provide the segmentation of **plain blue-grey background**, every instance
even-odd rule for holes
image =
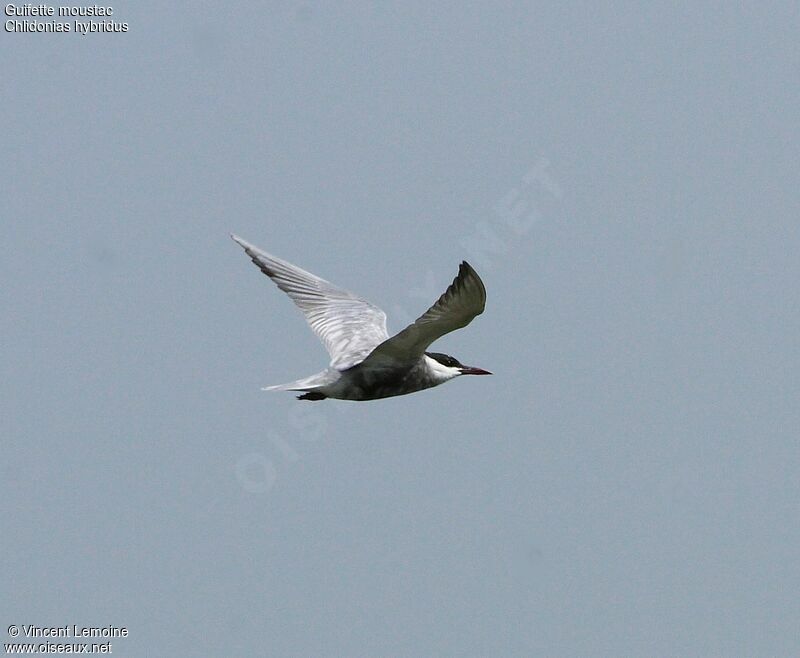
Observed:
[[[133,656],[456,656],[795,656],[800,654],[799,262],[800,162],[798,12],[796,3],[354,3],[198,3],[116,3],[114,20],[130,25],[126,34],[2,34],[1,298],[2,302],[2,536],[0,634],[9,624],[126,626],[131,636],[114,642],[114,655]],[[464,378],[423,393],[371,403],[305,403],[258,388],[312,374],[327,365],[327,356],[294,307],[227,236],[231,232],[381,304],[394,331],[424,311],[451,281],[464,257],[481,273],[489,292],[485,315],[433,347],[496,373],[492,378]]]

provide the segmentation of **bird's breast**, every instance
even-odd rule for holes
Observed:
[[[340,378],[334,385],[331,397],[354,400],[369,400],[402,395],[435,386],[438,382],[433,379],[423,361],[421,360],[410,365],[382,366],[378,367],[359,364],[343,371]]]

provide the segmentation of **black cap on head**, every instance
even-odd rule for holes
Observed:
[[[462,364],[458,360],[453,357],[446,354],[441,353],[437,353],[425,352],[427,356],[437,361],[443,365],[449,367],[462,367]]]

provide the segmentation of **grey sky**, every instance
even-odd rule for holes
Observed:
[[[2,270],[2,535],[0,635],[12,624],[127,626],[114,651],[129,656],[302,655],[792,656],[800,654],[800,469],[797,336],[799,327],[798,16],[794,3],[730,5],[715,3],[512,3],[465,7],[461,4],[245,3],[114,3],[115,20],[128,22],[127,34],[0,34],[3,61]],[[488,290],[487,310],[467,329],[443,338],[434,348],[497,373],[491,378],[465,378],[423,393],[371,403],[302,403],[258,388],[320,371],[328,357],[295,308],[228,238],[230,231],[383,306],[395,331],[433,303],[466,257],[480,273]]]

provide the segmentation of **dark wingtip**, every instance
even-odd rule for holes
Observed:
[[[462,260],[462,261],[459,268],[460,272],[463,271],[469,272],[474,274],[477,275],[477,273],[473,267],[465,260]]]
[[[454,282],[454,284],[464,279],[468,276],[470,276],[480,288],[482,296],[484,299],[484,309],[485,307],[486,290],[483,281],[475,270],[466,260],[463,259],[459,267],[459,274]],[[483,309],[477,313],[482,313]]]

